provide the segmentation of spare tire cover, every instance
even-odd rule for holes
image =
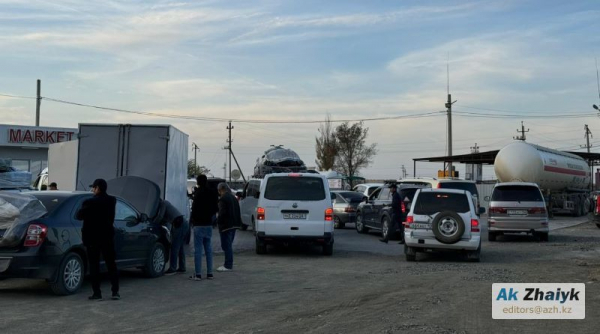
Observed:
[[[465,224],[463,220],[460,215],[455,212],[451,211],[444,211],[437,214],[432,223],[432,229],[436,239],[442,243],[447,244],[453,244],[458,242],[462,237],[465,231]]]
[[[160,187],[155,183],[147,179],[134,176],[125,176],[107,181],[108,185],[107,193],[111,195],[119,197],[127,201],[137,209],[140,213],[144,213],[150,218],[156,217],[159,208],[161,197]]]

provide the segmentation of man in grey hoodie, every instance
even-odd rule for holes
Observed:
[[[218,205],[219,209],[217,223],[220,232],[221,246],[225,254],[225,264],[217,269],[217,271],[222,272],[232,271],[233,267],[233,243],[237,229],[241,228],[242,223],[239,203],[225,182],[218,185],[218,191],[221,197],[220,197]]]

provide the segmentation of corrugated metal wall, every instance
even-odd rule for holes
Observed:
[[[485,197],[490,196],[491,196],[493,189],[493,188],[496,183],[495,181],[490,182],[486,181],[485,183],[481,183],[477,184],[477,187],[480,198],[480,205],[481,207],[485,207],[487,212],[489,206],[489,202],[485,201]]]

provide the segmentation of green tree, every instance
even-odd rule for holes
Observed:
[[[366,141],[369,129],[363,126],[363,122],[361,122],[350,125],[348,121],[337,127],[335,134],[337,145],[337,155],[335,163],[335,167],[337,171],[342,173],[349,177],[357,176],[359,170],[368,166],[377,152],[376,144],[367,145]],[[353,186],[354,181],[350,180],[351,186]]]
[[[315,146],[317,159],[315,160],[318,170],[325,171],[333,169],[334,167],[337,154],[337,142],[335,129],[333,128],[330,115],[328,114],[324,123],[319,126],[319,136],[317,137]]]
[[[204,166],[197,166],[195,163],[194,159],[189,159],[188,162],[187,170],[188,178],[189,178],[202,174],[207,174],[211,171]]]

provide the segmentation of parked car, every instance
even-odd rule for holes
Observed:
[[[363,196],[368,197],[376,190],[384,185],[381,183],[364,183],[366,184],[362,184],[356,185],[353,189],[353,191],[356,192],[363,194]]]
[[[389,233],[389,239],[394,239],[398,237],[396,228],[395,230],[392,225],[391,214],[392,195],[390,189],[391,183],[386,183],[384,186],[374,191],[370,197],[358,206],[356,229],[358,233],[366,233],[372,230],[380,231],[384,239],[387,239]],[[397,191],[402,199],[401,206],[402,213],[401,222],[404,222],[412,201],[417,190],[424,187],[421,185],[397,185]]]
[[[256,221],[256,211],[258,199],[255,195],[259,193],[262,180],[260,179],[252,179],[247,182],[242,191],[236,194],[240,199],[240,208],[242,219],[242,230],[246,230],[250,225],[254,231],[256,231],[255,225]]]
[[[489,241],[496,241],[497,236],[508,232],[527,233],[538,236],[543,241],[548,241],[549,225],[548,213],[546,203],[538,185],[534,183],[517,182],[497,183],[493,189],[489,205],[488,222],[488,237]]]
[[[339,229],[344,228],[345,224],[352,223],[356,223],[356,215],[358,206],[363,200],[363,194],[351,191],[331,191],[331,197],[333,206],[334,214],[334,228]]]
[[[39,206],[45,209],[36,219],[22,221],[22,233],[15,234],[14,242],[0,244],[0,279],[11,278],[28,278],[45,279],[55,294],[62,295],[74,294],[81,288],[87,268],[87,253],[82,243],[81,234],[82,222],[76,219],[76,214],[83,202],[94,195],[88,192],[47,191],[49,192],[32,192],[25,194],[5,194],[0,196],[10,202],[10,195],[14,199],[22,201],[19,197],[28,196],[29,206]],[[138,183],[134,189],[129,188],[121,194],[135,197],[137,192],[146,196],[134,198],[132,202],[117,196],[115,223],[115,243],[118,269],[133,268],[142,268],[148,277],[162,276],[170,247],[170,221],[161,206],[165,204],[152,189],[143,187]],[[0,241],[9,233],[10,227],[5,224],[0,229]],[[111,189],[119,188],[109,182],[109,193],[114,194]],[[105,264],[101,263],[101,270],[106,271]],[[160,191],[157,185],[153,184],[158,192]]]
[[[478,190],[475,181],[466,180],[455,178],[443,178],[439,179],[433,178],[414,178],[412,179],[405,179],[396,181],[399,184],[405,184],[420,185],[432,188],[449,189],[454,189],[465,190],[469,191],[472,195],[476,203],[476,211],[479,215],[480,202]]]
[[[280,173],[276,174],[268,174],[263,181],[259,192],[254,196],[259,197],[256,212],[256,254],[266,254],[268,244],[300,242],[314,243],[322,246],[324,255],[332,255],[334,240],[333,211],[327,177],[319,174],[305,173]]]
[[[444,250],[465,252],[468,260],[477,262],[480,260],[481,244],[480,226],[475,206],[472,200],[472,195],[469,191],[450,189],[419,189],[415,195],[410,212],[405,223],[405,255],[407,261],[416,261],[417,252],[436,250]]]

